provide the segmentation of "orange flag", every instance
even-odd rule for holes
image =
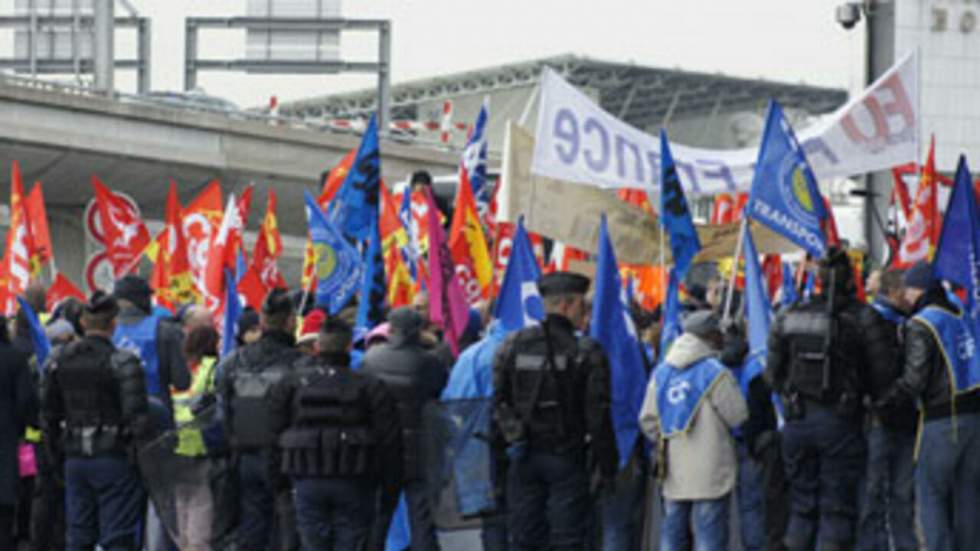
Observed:
[[[51,242],[48,221],[41,184],[37,181],[25,201],[26,213],[30,231],[33,248],[31,252],[31,272],[33,278],[39,277],[42,266],[53,258],[53,248]]]
[[[286,288],[286,283],[277,266],[277,261],[282,252],[282,241],[278,227],[276,214],[277,204],[277,198],[274,190],[270,187],[268,193],[267,207],[253,252],[251,266],[255,271],[265,289]]]
[[[467,301],[471,305],[488,296],[493,276],[493,266],[490,260],[489,251],[470,184],[465,178],[459,181],[456,197],[456,201],[453,218],[449,234],[449,248],[459,281]]]
[[[139,257],[150,243],[150,235],[138,213],[130,203],[107,188],[94,174],[92,180],[101,226],[105,237],[108,256],[116,277],[120,277],[135,268]]]
[[[401,252],[397,248],[393,247],[385,252],[385,266],[388,279],[388,293],[387,300],[389,308],[395,308],[411,305],[415,295],[415,284],[412,280],[408,270],[401,256]]]
[[[25,292],[30,282],[30,263],[33,246],[29,229],[29,225],[19,164],[14,160],[11,177],[10,214],[10,225],[8,230],[2,272],[6,279],[2,299],[2,310],[5,315],[12,315],[16,309],[15,302],[15,297]]]

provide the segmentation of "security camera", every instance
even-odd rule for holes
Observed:
[[[854,2],[850,2],[838,6],[836,9],[835,14],[837,22],[846,30],[850,30],[860,22],[861,16],[861,8],[860,4]]]

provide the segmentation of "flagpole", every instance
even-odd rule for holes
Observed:
[[[747,221],[747,217],[743,216],[741,221],[738,240],[737,240],[731,273],[726,291],[725,303],[723,312],[722,325],[725,326],[730,320],[730,311],[739,263],[742,253],[744,234],[748,230]]]
[[[303,295],[299,307],[298,313],[302,318],[302,313],[304,310],[313,286],[316,280],[315,277],[315,273],[310,276],[310,283],[306,286],[304,286]]]

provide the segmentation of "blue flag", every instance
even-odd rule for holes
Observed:
[[[403,551],[407,549],[411,546],[411,530],[407,512],[407,503],[403,491],[399,497],[398,505],[390,523],[387,534],[385,547],[385,551]]]
[[[746,211],[747,216],[760,222],[798,245],[816,257],[822,257],[827,246],[821,223],[828,217],[824,204],[811,169],[779,104],[771,99]]]
[[[692,220],[691,216],[670,150],[666,132],[661,129],[661,155],[662,185],[660,203],[661,223],[669,237],[670,245],[674,266],[679,279],[683,279],[693,259],[701,248],[701,244]]]
[[[980,220],[970,174],[965,157],[961,156],[958,164],[952,193],[947,206],[940,237],[933,262],[933,272],[935,278],[949,281],[961,286],[966,290],[967,301],[964,305],[967,313],[972,322],[971,326],[975,338],[980,338],[980,305],[975,298],[980,286]]]
[[[468,179],[481,216],[486,213],[490,198],[490,190],[486,183],[487,178],[486,174],[487,152],[488,144],[486,128],[489,117],[489,107],[485,100],[480,108],[471,133],[468,138],[462,154],[461,170]]]
[[[745,381],[746,385],[743,390],[747,390],[747,383],[765,367],[769,329],[772,316],[771,306],[764,288],[764,280],[758,260],[758,255],[749,228],[745,227],[743,235],[743,249],[745,257],[745,307],[748,324],[747,334],[749,346],[749,354],[745,362],[746,366],[754,363],[754,369],[750,368]]]
[[[329,221],[312,196],[307,191],[305,195],[310,237],[313,245],[315,260],[314,275],[317,279],[316,304],[327,306],[330,314],[334,315],[342,309],[356,292],[361,281],[362,269],[361,260],[357,251],[341,234],[339,230]]]
[[[668,350],[674,340],[683,332],[680,315],[679,284],[679,279],[674,268],[669,271],[668,284],[662,315],[663,315],[663,325],[660,337],[659,349],[659,362],[664,361]]]
[[[364,257],[364,267],[360,299],[355,324],[355,329],[369,330],[384,322],[386,293],[385,274],[382,250],[382,242],[378,227],[378,222],[376,218],[371,229],[371,236]]]
[[[541,273],[535,257],[532,246],[521,219],[518,224],[513,237],[510,255],[496,304],[494,315],[501,323],[506,331],[519,330],[544,318],[544,308],[537,285]]]
[[[399,209],[398,214],[399,219],[408,237],[407,242],[404,246],[400,248],[403,259],[406,264],[413,281],[418,281],[417,266],[419,255],[419,240],[414,229],[411,202],[411,187],[406,187],[402,194],[402,202]]]
[[[782,262],[782,295],[780,301],[780,306],[785,307],[793,304],[799,300],[799,295],[796,287],[796,283],[793,276],[793,271],[791,265],[787,262]]]
[[[235,337],[237,330],[237,325],[242,312],[242,307],[235,283],[235,278],[229,269],[225,269],[225,277],[226,291],[224,312],[221,357],[224,358],[233,351],[236,345],[236,341]]]
[[[238,254],[236,259],[235,280],[236,287],[241,280],[245,274],[247,270],[247,262],[245,256],[244,249],[243,247],[239,249]]]
[[[17,301],[21,309],[24,313],[27,319],[29,328],[30,338],[32,342],[35,355],[39,368],[43,373],[44,364],[50,352],[51,348],[50,343],[44,330],[41,325],[37,316],[34,310],[28,302],[22,297],[18,296]]]
[[[369,240],[373,221],[378,217],[380,194],[380,155],[376,116],[372,116],[364,134],[355,159],[332,204],[333,220],[344,235],[359,240]]]
[[[602,345],[610,363],[612,400],[611,410],[619,457],[619,467],[624,468],[632,454],[639,432],[638,419],[645,393],[647,379],[642,349],[631,317],[609,233],[605,215],[601,218],[590,336]]]

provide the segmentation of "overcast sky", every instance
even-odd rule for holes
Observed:
[[[834,8],[843,0],[604,0],[600,2],[541,0],[344,0],[342,11],[346,18],[389,18],[393,27],[393,78],[395,82],[569,53],[607,60],[805,83],[860,89],[864,33],[862,26],[846,32],[834,22]],[[140,13],[153,19],[153,89],[181,90],[183,83],[183,17],[198,15],[245,15],[247,0],[130,0]],[[329,75],[288,77],[211,72],[199,74],[199,84],[210,94],[222,96],[244,106],[265,104],[273,93],[286,100],[372,86],[374,77]],[[227,31],[205,31],[201,38],[201,54],[216,57],[244,57],[244,34]],[[377,49],[373,35],[361,34],[342,37],[342,55],[351,60],[372,60]],[[117,57],[131,57],[135,42],[121,30],[117,33]],[[133,77],[122,70],[116,76],[120,89],[134,90]],[[5,13],[12,12],[13,0],[1,0]],[[126,12],[117,2],[117,16]]]

